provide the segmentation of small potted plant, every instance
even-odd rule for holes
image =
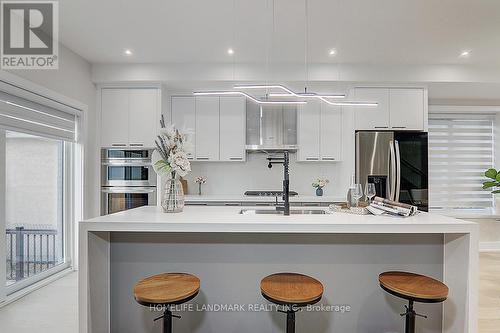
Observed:
[[[205,178],[207,177],[199,176],[195,178],[195,183],[198,184],[198,195],[202,195],[202,185],[206,183],[207,179]]]
[[[323,194],[323,187],[325,187],[329,182],[329,180],[327,179],[322,179],[318,178],[315,182],[312,183],[312,185],[315,189],[316,187],[316,195],[318,196],[322,196]]]

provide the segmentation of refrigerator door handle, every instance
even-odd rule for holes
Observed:
[[[400,155],[399,142],[396,140],[394,144],[396,159],[396,186],[394,196],[394,201],[398,202],[399,200],[400,191],[401,175],[401,164]]]
[[[388,190],[390,200],[394,200],[395,198],[396,176],[396,161],[394,149],[394,142],[391,140],[389,143],[389,154],[388,152],[389,158],[389,182],[388,180],[389,192]]]

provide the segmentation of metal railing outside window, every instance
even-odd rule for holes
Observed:
[[[49,228],[44,226],[31,226],[27,228],[21,226],[7,227],[6,232],[7,263],[6,272],[7,281],[12,283],[37,274],[55,266],[61,263],[61,259],[57,252],[57,242],[58,230]]]

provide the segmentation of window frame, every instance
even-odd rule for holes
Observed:
[[[69,199],[72,206],[64,212],[65,223],[64,242],[65,259],[64,263],[39,274],[39,279],[30,281],[32,284],[16,291],[6,287],[6,269],[5,264],[0,265],[0,307],[5,305],[45,285],[66,272],[76,269],[78,251],[77,247],[78,231],[78,221],[83,220],[85,203],[84,190],[84,157],[87,150],[88,106],[76,100],[63,95],[45,87],[11,73],[0,70],[0,86],[8,93],[40,104],[72,111],[77,115],[76,126],[76,140],[71,148],[71,158],[68,162],[72,167],[70,172],[66,172],[65,177],[72,178],[66,184],[64,198],[68,199],[67,194],[70,194]],[[6,259],[5,243],[5,192],[5,164],[5,138],[1,138],[6,128],[0,128],[0,235],[0,263],[4,263]],[[29,134],[40,135],[39,133],[27,133]]]
[[[63,203],[62,207],[63,209],[62,234],[63,240],[63,262],[57,265],[35,275],[23,279],[7,287],[5,281],[3,281],[4,293],[5,297],[9,296],[41,281],[52,275],[60,272],[71,267],[73,259],[72,240],[73,230],[74,212],[74,170],[74,146],[77,144],[63,141],[63,192],[62,197]],[[5,151],[5,143],[6,145],[5,135],[6,129],[0,126],[0,137],[2,137],[0,150]],[[2,163],[1,172],[5,176],[5,156],[0,163]],[[5,248],[5,225],[6,221],[4,219],[3,228],[3,249]],[[5,196],[5,186],[2,186],[0,191],[3,199]],[[47,136],[38,133],[37,136],[52,139],[54,138]],[[6,259],[6,251],[3,250],[3,259],[2,264]],[[3,181],[5,185],[5,179]]]

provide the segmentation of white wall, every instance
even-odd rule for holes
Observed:
[[[96,114],[96,93],[95,86],[91,80],[91,65],[87,61],[64,46],[60,45],[59,50],[59,70],[12,70],[11,73],[33,82],[37,84],[78,101],[88,106],[88,112],[86,142],[84,177],[85,181],[84,186],[85,205],[84,210],[84,217],[90,217],[97,216],[99,211],[98,203],[95,199],[98,192],[98,161],[99,157],[97,153],[96,128],[97,123]]]

